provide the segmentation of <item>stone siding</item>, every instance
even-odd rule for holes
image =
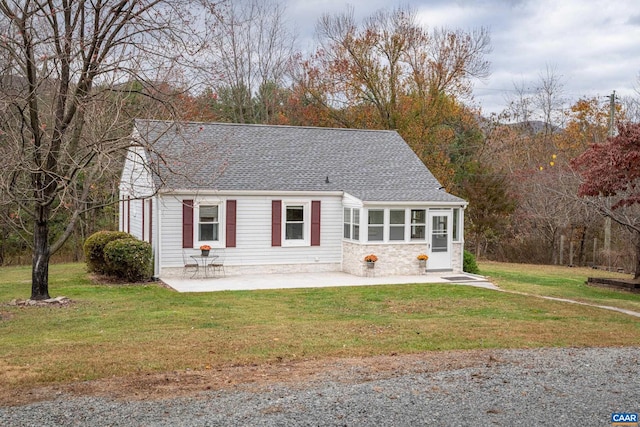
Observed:
[[[464,243],[460,242],[453,242],[452,247],[452,266],[453,272],[457,273],[461,273],[463,270],[463,255]]]
[[[413,275],[425,273],[419,267],[417,255],[425,252],[424,247],[424,243],[382,244],[369,245],[363,244],[359,244],[343,241],[343,266],[342,270],[347,273],[359,276],[364,276],[372,274],[379,276],[404,275]],[[374,253],[378,258],[373,271],[369,271],[364,260],[365,256]]]

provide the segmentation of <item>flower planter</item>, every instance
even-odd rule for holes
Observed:
[[[426,269],[426,265],[427,261],[425,260],[419,260],[419,266],[420,270],[424,270]]]
[[[209,255],[210,250],[201,250],[201,255],[204,257],[210,256]]]
[[[375,262],[369,261],[367,261],[366,264],[369,269],[373,269],[375,266]]]

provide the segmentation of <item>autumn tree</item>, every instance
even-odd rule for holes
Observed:
[[[618,135],[600,144],[592,144],[589,149],[572,161],[572,166],[579,174],[582,179],[578,193],[583,198],[602,215],[609,218],[623,227],[631,233],[636,255],[634,280],[640,280],[640,124],[623,123],[618,125]]]
[[[393,10],[379,10],[360,23],[355,21],[352,10],[339,14],[322,16],[315,27],[320,44],[316,52],[303,63],[302,74],[296,84],[308,105],[307,110],[315,108],[330,126],[387,129],[396,129],[440,181],[449,188],[454,173],[447,147],[454,142],[461,123],[477,127],[477,120],[460,101],[470,94],[473,79],[488,77],[489,65],[484,56],[490,51],[490,37],[486,29],[468,31],[441,29],[428,31],[417,23],[415,12],[409,8],[398,8]]]
[[[22,218],[25,231],[32,235],[32,300],[49,298],[48,269],[50,258],[72,233],[82,213],[96,207],[90,202],[97,183],[108,171],[119,170],[122,151],[129,145],[130,121],[123,117],[123,109],[128,91],[121,91],[125,82],[138,81],[150,85],[168,72],[185,64],[200,47],[197,28],[204,16],[203,10],[185,6],[185,1],[161,0],[121,0],[117,1],[49,0],[2,0],[0,4],[2,83],[0,102],[4,119],[1,124],[0,151],[4,166],[0,172],[1,211],[8,207],[12,217]],[[58,233],[52,234],[52,224],[62,225]]]
[[[569,160],[584,151],[589,144],[607,136],[608,107],[596,99],[581,99],[569,108],[564,107],[564,99],[561,81],[548,66],[546,72],[540,74],[537,82],[516,86],[510,98],[509,108],[503,115],[509,122],[491,127],[486,149],[496,165],[502,165],[504,173],[508,175],[507,185],[518,206],[511,217],[510,233],[501,241],[501,259],[520,262],[557,263],[563,259],[563,250],[574,245],[577,260],[586,261],[586,243],[588,238],[597,236],[601,222],[574,197],[578,183],[568,164]],[[566,247],[562,247],[563,236],[567,238]]]
[[[559,136],[557,143],[558,149],[574,157],[586,150],[592,143],[601,143],[605,141],[609,134],[610,107],[608,102],[604,102],[596,97],[580,98],[570,107],[566,113],[566,125],[563,132]],[[625,117],[620,105],[616,105],[615,110],[616,115],[621,121]]]
[[[399,8],[392,11],[382,10],[373,14],[360,25],[354,20],[353,11],[334,15],[323,15],[316,26],[319,42],[319,49],[304,65],[304,74],[301,83],[314,101],[333,112],[335,121],[349,127],[360,126],[357,115],[350,117],[353,110],[363,106],[369,108],[374,115],[368,125],[394,130],[402,113],[399,107],[403,97],[411,94],[419,98],[435,97],[445,94],[456,97],[470,95],[472,79],[488,77],[489,65],[483,56],[491,50],[489,32],[483,28],[471,31],[438,29],[429,32],[416,23],[415,12],[409,8]]]

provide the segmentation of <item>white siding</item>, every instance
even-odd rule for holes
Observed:
[[[155,238],[155,230],[151,230],[151,226],[155,229],[156,218],[150,218],[154,213],[154,206],[155,200],[151,198],[144,199],[131,199],[129,202],[129,217],[130,215],[129,231],[133,236],[141,240],[154,242]],[[127,203],[126,200],[123,204],[126,208]],[[126,227],[123,231],[127,231]],[[152,205],[150,207],[150,200]],[[152,232],[154,236],[151,236]]]
[[[129,151],[124,165],[119,187],[120,212],[119,227],[120,231],[128,231],[136,237],[141,239],[143,237],[142,230],[143,214],[142,209],[142,199],[150,197],[154,192],[151,174],[143,165],[143,161],[145,154],[144,150],[140,147],[132,147]],[[144,214],[145,229],[145,240],[148,240],[148,225],[149,217],[148,206]]]
[[[121,194],[129,195],[133,198],[143,198],[148,197],[154,194],[154,187],[151,174],[144,164],[146,160],[146,153],[142,147],[133,147],[129,149],[121,177],[119,189]]]
[[[224,248],[225,258],[225,269],[228,265],[231,270],[246,271],[257,271],[256,266],[270,267],[299,265],[301,271],[316,265],[318,270],[325,268],[332,270],[339,270],[342,257],[342,198],[335,196],[302,196],[293,198],[266,196],[227,197],[237,201],[236,232],[236,248]],[[271,212],[273,200],[289,201],[321,200],[321,228],[320,246],[286,247],[271,247]],[[182,200],[194,200],[197,205],[198,199],[187,195],[162,197],[160,204],[162,235],[160,261],[161,269],[183,266],[182,247]],[[199,252],[197,247],[187,251],[190,255]],[[260,271],[275,271],[273,267]]]
[[[214,246],[213,252],[224,253],[226,274],[251,273],[344,271],[354,274],[363,274],[362,257],[368,253],[375,253],[382,257],[376,269],[376,274],[418,274],[417,254],[425,252],[425,242],[411,242],[387,244],[371,244],[344,241],[345,245],[355,250],[343,250],[343,204],[346,200],[339,196],[312,196],[288,197],[249,195],[221,197],[215,196],[200,196],[183,194],[159,197],[154,203],[160,215],[159,221],[154,220],[154,228],[162,228],[159,242],[154,234],[154,247],[160,250],[156,257],[158,268],[156,272],[161,275],[181,273],[183,264],[182,233],[182,200],[193,200],[196,206],[201,200],[222,202],[220,224],[225,225],[225,200],[236,200],[237,205],[236,230],[236,247],[220,249]],[[271,212],[273,200],[281,200],[284,204],[293,201],[321,200],[321,246],[271,247]],[[462,242],[454,242],[452,257],[453,272],[462,271]],[[199,253],[198,242],[194,238],[194,248],[184,249],[187,256]],[[360,231],[366,234],[366,224]],[[135,218],[132,214],[132,232]],[[223,231],[221,245],[224,246]],[[345,256],[350,259],[343,259],[343,251]]]
[[[138,239],[142,239],[142,215],[143,217],[142,208],[142,200],[131,199],[129,203],[130,205],[129,212],[130,216],[129,233]]]

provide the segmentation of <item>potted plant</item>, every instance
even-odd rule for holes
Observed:
[[[211,249],[212,248],[208,245],[200,245],[201,255],[205,257],[208,256]]]
[[[364,257],[364,261],[366,262],[368,268],[373,268],[375,267],[375,263],[378,259],[378,257],[374,254],[369,254]]]
[[[429,257],[425,254],[419,254],[417,257],[419,264],[420,269],[426,269],[426,264]]]

